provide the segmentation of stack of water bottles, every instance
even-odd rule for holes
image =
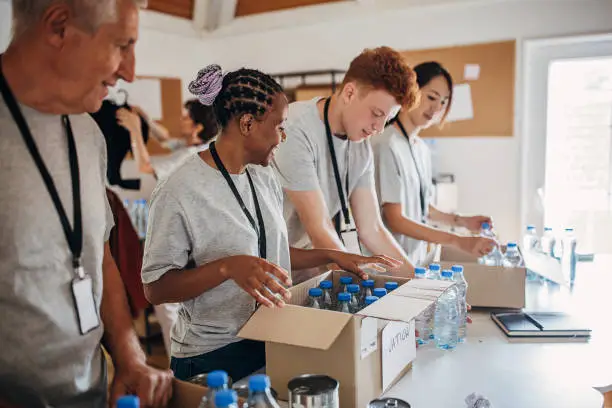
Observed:
[[[137,233],[140,239],[144,239],[146,237],[149,208],[147,200],[143,199],[136,199],[131,202],[131,204],[129,199],[124,200],[124,205],[129,215],[135,230]]]
[[[354,282],[353,277],[348,276],[344,276],[339,279],[339,285],[335,289],[332,281],[328,280],[321,281],[318,287],[309,289],[307,307],[326,310],[331,310],[353,314],[370,305],[398,287],[398,283],[391,281],[385,282],[384,287],[375,288],[375,280],[362,280],[359,284]]]
[[[451,281],[456,284],[447,289],[437,302],[431,305],[416,318],[417,343],[422,346],[433,340],[438,348],[445,350],[454,349],[458,343],[464,342],[467,334],[467,303],[466,299],[468,286],[463,274],[464,268],[460,265],[455,265],[449,270],[441,270],[440,264],[431,264],[428,269],[421,267],[415,268],[415,278],[436,280]]]
[[[490,266],[502,266],[508,268],[514,268],[523,266],[523,261],[516,242],[508,242],[506,246],[506,250],[503,254],[498,244],[490,253],[478,259],[478,263]],[[492,230],[490,224],[485,222],[481,227],[481,231],[480,236],[493,239],[497,241],[497,236]]]
[[[544,232],[541,237],[538,236],[536,228],[532,225],[528,225],[523,236],[523,250],[525,251],[538,253],[557,260],[561,263],[562,274],[567,282],[573,283],[575,279],[577,260],[577,251],[576,253],[577,242],[573,228],[565,228],[564,233],[560,240],[559,246],[557,240],[552,228],[544,227]],[[541,278],[535,273],[528,270],[528,280],[536,280]],[[540,279],[546,280],[544,277]]]
[[[279,408],[278,404],[272,395],[270,384],[270,380],[268,376],[261,374],[254,375],[249,378],[249,394],[246,403],[241,407],[239,407],[237,393],[228,387],[228,373],[219,370],[208,373],[207,380],[208,393],[202,399],[198,408]]]

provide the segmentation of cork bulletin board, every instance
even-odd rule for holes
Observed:
[[[455,81],[455,98],[450,114],[456,118],[448,122],[441,128],[434,126],[422,132],[422,136],[428,137],[481,136],[513,137],[515,77],[515,40],[471,45],[432,49],[403,51],[402,54],[412,66],[428,61],[437,61],[447,68]]]

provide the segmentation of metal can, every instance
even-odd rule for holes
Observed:
[[[339,382],[331,377],[324,375],[303,375],[292,379],[288,384],[289,396],[289,408],[339,408]]]
[[[383,399],[378,399],[374,400],[369,403],[368,408],[411,408],[410,404],[402,400],[394,398],[385,398]]]

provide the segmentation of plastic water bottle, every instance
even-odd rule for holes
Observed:
[[[322,296],[323,292],[322,289],[318,288],[310,288],[308,293],[309,295],[308,303],[308,307],[316,309],[322,309]]]
[[[434,317],[434,337],[437,347],[444,350],[454,349],[458,342],[459,308],[458,310],[457,291],[455,286],[450,286],[438,300]],[[452,272],[445,269],[442,273],[442,281],[452,281]]]
[[[340,277],[339,283],[340,281],[339,289],[339,293],[342,292],[348,292],[348,290],[347,286],[353,282],[353,278],[349,276],[342,276],[344,277]]]
[[[440,280],[441,278],[441,266],[438,264],[433,263],[429,265],[429,269],[426,275],[427,279],[436,280]]]
[[[375,296],[367,296],[364,303],[365,307],[369,306],[370,305],[378,300],[379,300],[379,298]]]
[[[267,375],[259,374],[258,375],[254,375],[249,378],[249,395],[246,403],[243,408],[281,408],[275,400],[270,390],[270,380]]]
[[[124,199],[123,202],[124,207],[128,212],[129,214],[130,204],[130,200],[128,199]]]
[[[339,312],[346,313],[351,313],[349,303],[351,299],[351,294],[347,292],[342,292],[338,294],[338,299],[337,306],[336,310]]]
[[[140,220],[139,213],[139,205],[138,200],[133,200],[129,208],[128,212],[134,228],[134,229],[138,235],[139,231],[138,228]]]
[[[457,287],[457,291],[459,312],[458,341],[463,342],[465,341],[467,329],[467,294],[468,284],[463,273],[464,269],[462,265],[454,265],[451,269],[453,273],[453,279],[456,283]]]
[[[398,288],[399,286],[400,285],[396,282],[386,282],[385,284],[385,288],[387,291],[389,293]]]
[[[351,296],[349,302],[349,308],[351,312],[352,313],[356,313],[359,309],[359,296],[360,288],[358,284],[348,284],[347,287],[348,292]]]
[[[229,390],[223,390],[216,393],[213,408],[238,408],[238,403],[237,405],[238,399],[237,394],[235,391],[227,389]]]
[[[387,295],[387,290],[384,288],[375,288],[373,291],[373,295],[379,298],[379,299]]]
[[[554,257],[554,253],[556,244],[556,239],[552,230],[553,229],[549,227],[545,227],[543,236],[541,237],[541,241],[540,248],[543,253],[549,256]]]
[[[418,331],[417,342],[420,345],[428,344],[431,336],[431,330],[433,315],[435,308],[435,304],[432,304],[420,314],[416,317],[415,322],[415,326],[417,333]],[[427,279],[427,273],[426,269],[418,266],[415,270],[415,279]]]
[[[208,373],[207,378],[207,382],[208,392],[202,399],[199,408],[214,408],[215,397],[217,393],[228,389],[228,374],[224,371],[218,370]]]
[[[319,286],[322,291],[322,303],[321,305],[323,309],[329,310],[333,310],[334,305],[333,298],[333,286],[332,281],[326,280],[320,282]]]
[[[139,202],[139,238],[143,239],[146,237],[147,229],[148,216],[149,210],[147,201],[142,198]]]
[[[123,396],[118,399],[116,403],[116,408],[139,408],[140,406],[140,402],[138,396],[128,395],[127,396]]]
[[[500,250],[498,246],[495,246],[492,251],[488,254],[478,259],[478,263],[483,264],[489,266],[501,266],[503,258],[503,255]],[[481,229],[480,236],[483,237],[492,239],[497,240],[496,236],[492,230],[490,224],[486,222],[482,224]]]
[[[523,236],[523,247],[525,251],[538,251],[540,247],[539,242],[539,238],[536,232],[536,228],[532,225],[528,225],[525,232]]]
[[[365,306],[365,299],[369,296],[373,296],[373,291],[375,284],[374,280],[363,280],[361,286],[360,303],[362,307]]]
[[[577,254],[576,250],[577,246],[577,241],[572,228],[565,228],[565,235],[562,240],[561,269],[564,278],[568,283],[573,284],[575,280],[577,259]]]
[[[503,260],[502,265],[507,268],[514,268],[522,266],[523,261],[518,249],[517,244],[513,242],[508,242],[506,250]]]

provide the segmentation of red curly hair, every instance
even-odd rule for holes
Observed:
[[[417,77],[414,71],[399,53],[390,47],[384,46],[372,49],[366,49],[352,61],[344,78],[341,89],[349,82],[357,82],[359,85],[371,88],[375,90],[382,90],[387,92],[393,96],[397,102],[405,109],[410,109],[416,105],[419,95],[419,88],[417,84]]]

